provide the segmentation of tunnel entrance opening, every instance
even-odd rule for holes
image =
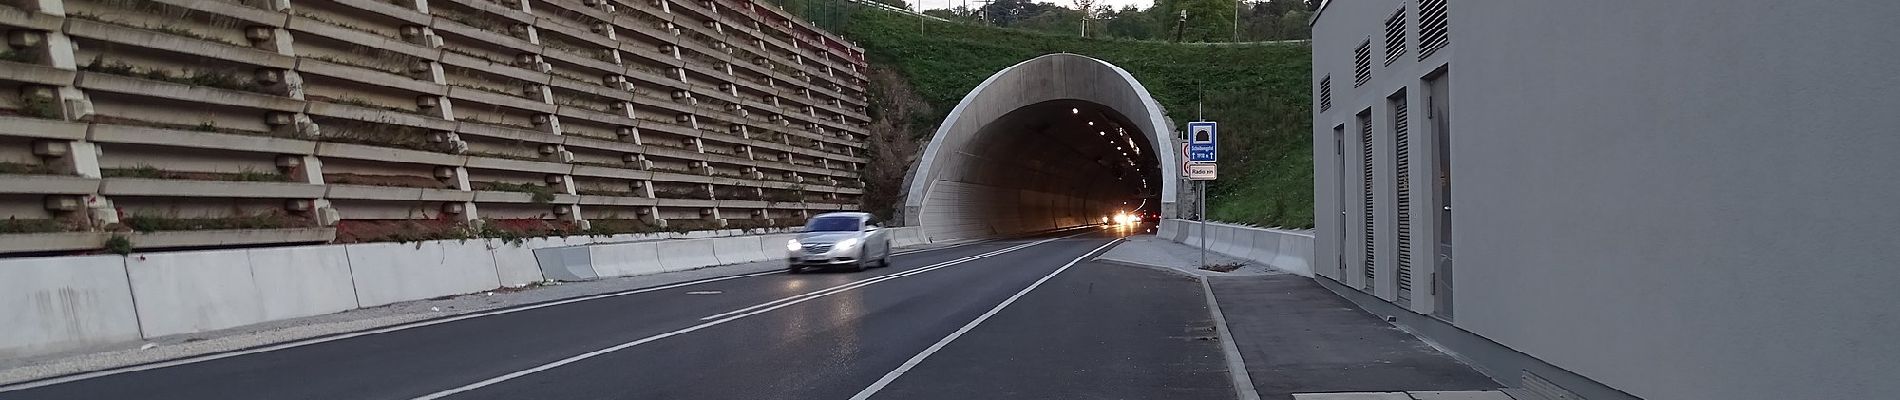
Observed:
[[[967,216],[980,216],[989,229],[999,233],[1029,231],[1104,222],[1103,218],[1119,213],[1158,212],[1160,175],[1151,145],[1135,131],[1131,135],[1127,118],[1102,105],[1076,100],[1055,100],[1023,107],[1008,113],[982,128],[966,152],[975,164],[967,167],[958,178],[945,184],[966,190],[973,199],[962,212]]]
[[[999,71],[965,97],[940,126],[908,179],[903,217],[907,225],[922,226],[932,240],[979,238],[1094,224],[1121,213],[1173,215],[1176,193],[1173,126],[1143,87],[1122,69],[1101,61],[1073,54],[1048,54]]]

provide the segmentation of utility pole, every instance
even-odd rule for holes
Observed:
[[[1230,39],[1230,42],[1238,42],[1238,20],[1244,6],[1245,2],[1244,0],[1236,0],[1236,13],[1233,19],[1232,39]]]
[[[1179,18],[1177,22],[1177,33],[1174,42],[1178,43],[1182,42],[1184,32],[1185,24],[1189,15],[1186,10],[1181,10],[1179,14]]]

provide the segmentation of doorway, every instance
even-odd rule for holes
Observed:
[[[1453,255],[1451,154],[1449,145],[1451,140],[1449,94],[1449,75],[1443,67],[1423,80],[1428,91],[1425,99],[1428,107],[1427,116],[1434,144],[1431,149],[1433,162],[1434,190],[1434,205],[1437,213],[1433,227],[1436,237],[1437,255],[1433,274],[1434,309],[1433,316],[1451,322],[1455,317],[1453,275],[1455,265]]]

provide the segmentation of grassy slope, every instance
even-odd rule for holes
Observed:
[[[920,138],[928,134],[970,89],[998,70],[1038,55],[1060,52],[1076,53],[1102,59],[1125,69],[1145,85],[1179,125],[1194,119],[1198,87],[1205,118],[1222,123],[1222,179],[1209,186],[1212,219],[1273,226],[1310,227],[1313,221],[1310,109],[1310,49],[1300,44],[1233,46],[1180,45],[1164,43],[1085,39],[969,25],[928,22],[920,34],[918,19],[885,12],[857,10],[844,15],[843,34],[862,44],[874,64],[897,71],[929,106],[903,115],[882,115],[878,118],[909,118],[911,134]]]

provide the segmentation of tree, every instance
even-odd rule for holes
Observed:
[[[1310,37],[1308,21],[1311,14],[1309,8],[1310,2],[1299,0],[1272,0],[1252,3],[1241,15],[1240,24],[1242,28],[1241,41],[1260,41],[1306,39]]]
[[[1089,14],[1095,11],[1096,0],[1072,0],[1072,3],[1076,6],[1075,10],[1081,11],[1080,36],[1084,37],[1088,37],[1088,24],[1093,16]]]
[[[1104,12],[1102,18],[1103,22],[1102,27],[1105,37],[1142,40],[1156,39],[1157,22],[1142,10],[1130,5],[1116,11]]]

